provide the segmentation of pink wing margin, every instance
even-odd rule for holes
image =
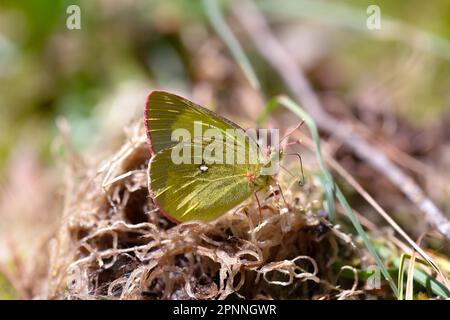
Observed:
[[[152,145],[152,139],[150,133],[148,122],[149,116],[149,109],[148,107],[150,99],[153,94],[160,93],[169,93],[169,92],[161,90],[153,90],[148,94],[144,110],[144,122],[147,138],[148,146],[153,159],[156,154]],[[177,224],[181,223],[168,214],[160,205],[156,199],[156,198],[151,188],[150,179],[148,182],[148,187],[149,195],[152,200],[152,201],[163,215],[170,221],[176,224]],[[150,159],[151,163],[152,159]]]

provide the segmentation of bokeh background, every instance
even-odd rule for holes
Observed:
[[[39,241],[51,235],[57,225],[63,205],[64,163],[71,154],[88,154],[100,159],[103,151],[120,144],[124,128],[133,121],[141,118],[146,95],[151,89],[160,88],[180,93],[244,123],[253,123],[266,103],[250,85],[225,46],[209,24],[202,2],[197,0],[107,0],[84,1],[0,0],[0,261],[7,264],[18,257],[26,257]],[[449,209],[447,180],[450,162],[450,39],[450,1],[440,1],[332,1],[265,0],[255,2],[267,18],[279,38],[291,51],[308,76],[329,112],[339,117],[356,118],[370,130],[418,161],[426,175],[411,171],[428,193],[445,212]],[[406,203],[400,194],[386,194],[377,175],[349,155],[336,151],[337,157],[361,180],[371,181],[371,190],[384,205],[393,212],[407,230],[417,235],[423,230],[408,222],[417,210]],[[252,46],[229,9],[236,4],[232,1],[222,1],[227,21],[240,40],[256,71],[265,97],[287,92],[284,84]],[[382,29],[371,31],[366,28],[366,9],[371,3],[381,7]],[[67,30],[67,7],[73,3],[81,7],[81,30]],[[69,139],[73,150],[68,150],[65,139]]]

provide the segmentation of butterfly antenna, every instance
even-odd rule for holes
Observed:
[[[300,144],[302,143],[302,140],[297,140],[289,142],[285,145],[285,147],[293,145]]]
[[[281,145],[282,140],[283,141],[287,138],[298,129],[304,124],[304,120],[302,120],[295,128],[290,131],[281,139],[279,144]]]
[[[301,180],[299,181],[299,185],[302,186],[304,186],[305,182],[303,167],[302,159],[299,153],[291,153],[293,154],[288,154],[286,155],[297,156],[298,158],[300,163],[301,169]]]

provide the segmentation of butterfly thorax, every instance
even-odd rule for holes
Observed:
[[[269,180],[270,176],[266,175],[263,175],[257,172],[247,172],[246,176],[247,178],[248,183],[253,186],[256,187],[257,190],[261,189],[268,185]]]
[[[270,179],[278,170],[279,163],[282,157],[282,153],[278,151],[272,151],[265,161],[261,165],[257,172],[247,172],[246,176],[249,183],[253,185],[258,189],[261,189],[268,185]]]

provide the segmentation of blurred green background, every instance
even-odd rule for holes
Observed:
[[[161,1],[151,0],[85,1],[1,0],[0,5],[0,128],[0,177],[4,176],[5,164],[16,146],[22,142],[34,144],[41,160],[48,165],[52,163],[51,144],[56,134],[55,117],[65,116],[71,125],[75,145],[80,151],[90,144],[101,126],[109,126],[101,113],[109,113],[107,99],[123,87],[135,88],[172,87],[187,91],[191,90],[198,77],[192,57],[193,47],[200,45],[195,38],[190,45],[190,34],[201,34],[200,38],[214,35],[205,17],[201,1],[184,0]],[[345,14],[345,10],[356,10],[365,17],[365,10],[370,3],[380,5],[383,19],[389,17],[446,39],[450,39],[450,1],[427,1],[311,1],[313,9],[301,10],[308,1],[256,1],[277,27],[307,24],[325,26],[326,56],[323,61],[332,66],[330,81],[339,80],[333,89],[344,97],[350,97],[368,78],[403,85],[396,104],[399,113],[415,121],[428,123],[447,111],[449,105],[450,55],[445,46],[429,53],[411,57],[412,47],[395,40],[379,41],[375,32],[368,36],[364,23],[354,16],[350,20]],[[268,95],[283,91],[282,86],[274,82],[263,61],[248,50]],[[81,7],[81,30],[67,30],[66,25],[66,7],[75,3]],[[402,71],[399,62],[411,63],[407,59],[421,59],[421,66]],[[223,5],[228,8],[234,2],[228,1]],[[128,115],[129,110],[116,110]],[[399,75],[394,72],[400,67]],[[342,14],[336,8],[344,10]]]

